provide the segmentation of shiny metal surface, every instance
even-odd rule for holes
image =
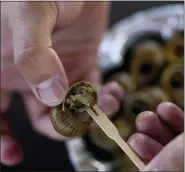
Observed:
[[[100,45],[99,53],[100,61],[100,68],[103,72],[109,68],[117,66],[122,62],[125,51],[134,38],[135,37],[139,34],[147,32],[153,32],[160,33],[164,39],[168,39],[176,29],[177,30],[183,29],[184,25],[184,12],[183,5],[182,5],[176,4],[178,5],[169,5],[157,8],[151,9],[145,11],[139,12],[119,22],[115,25],[106,33],[102,42]]]
[[[145,11],[139,12],[119,22],[109,30],[108,30],[103,39],[100,46],[99,53],[100,61],[99,63],[101,71],[103,72],[110,68],[119,66],[123,59],[125,51],[132,40],[135,37],[139,34],[147,32],[153,32],[160,33],[164,39],[168,39],[174,31],[184,29],[183,16],[184,18],[184,11],[183,5],[178,4],[176,5],[170,5],[159,7],[160,8],[149,9]],[[91,152],[86,151],[86,146],[81,138],[75,138],[65,142],[68,150],[71,161],[76,171],[109,171],[113,170],[113,164],[103,162],[99,162],[92,157]]]

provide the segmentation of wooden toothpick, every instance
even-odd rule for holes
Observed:
[[[99,126],[106,134],[109,138],[113,139],[119,146],[127,155],[130,158],[140,171],[143,171],[145,167],[145,165],[144,164],[134,152],[122,138],[119,134],[118,130],[117,129],[114,125],[108,118],[101,110],[97,105],[95,105],[91,108],[87,109],[88,114],[90,115]]]

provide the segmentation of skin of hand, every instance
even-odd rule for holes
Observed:
[[[81,80],[88,80],[100,88],[99,79],[99,74],[97,68],[97,49],[103,33],[106,27],[109,2],[2,2],[1,5],[1,116],[6,113],[10,103],[12,92],[15,91],[21,93],[28,111],[29,117],[35,130],[51,138],[59,140],[66,139],[55,132],[49,119],[49,110],[48,106],[53,106],[59,104],[63,99],[66,89],[75,82]],[[167,103],[159,106],[156,113],[150,112],[145,112],[139,115],[136,122],[139,133],[137,133],[130,138],[128,142],[135,151],[146,163],[150,162],[145,169],[150,171],[158,169],[158,171],[171,170],[177,169],[182,171],[183,167],[183,136],[182,134],[175,138],[176,134],[174,130],[179,133],[183,131],[182,122],[184,117],[182,112],[174,105]],[[109,83],[101,89],[98,104],[106,114],[110,114],[116,110],[119,106],[120,95],[124,95],[118,85],[114,83]],[[14,165],[20,162],[23,158],[23,153],[17,142],[11,136],[5,135],[1,137],[1,162],[7,165]],[[152,126],[146,124],[153,118],[157,121],[151,123],[155,129],[149,128]],[[103,98],[107,102],[102,102]],[[173,120],[175,115],[177,115],[175,120]]]
[[[143,171],[184,171],[184,112],[177,106],[172,103],[165,102],[160,104],[157,108],[155,113],[147,111],[148,112],[141,112],[136,119],[136,125],[138,132],[133,135],[128,139],[128,143],[130,146],[136,153],[146,164],[146,169]]]
[[[110,114],[119,108],[119,100],[121,100],[123,94],[121,88],[115,83],[110,83],[101,88],[100,86],[99,73],[97,67],[97,50],[107,25],[110,2],[31,2],[1,2],[1,109],[0,118],[6,118],[6,112],[11,102],[12,92],[16,91],[20,93],[24,101],[33,129],[38,132],[50,138],[58,140],[62,140],[67,139],[57,133],[52,126],[49,115],[50,107],[57,105],[61,103],[69,86],[78,81],[85,80],[94,84],[97,88],[100,94],[98,104],[106,114]],[[20,163],[23,158],[23,152],[16,140],[9,135],[1,135],[1,163],[8,165],[14,165]],[[106,101],[101,101],[106,98]]]

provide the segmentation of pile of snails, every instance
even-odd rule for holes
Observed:
[[[165,43],[151,39],[143,40],[138,43],[130,49],[129,59],[129,63],[123,65],[104,74],[104,82],[116,81],[120,85],[126,94],[124,100],[120,105],[120,109],[111,120],[118,129],[122,137],[126,139],[133,133],[135,132],[135,119],[138,114],[143,111],[152,111],[162,102],[169,101],[175,103],[184,110],[184,36],[181,32],[177,32]],[[103,131],[98,127],[88,132],[88,127],[92,121],[91,117],[87,114],[86,109],[91,107],[97,103],[97,92],[89,82],[79,82],[72,86],[69,90],[62,104],[51,109],[51,120],[55,130],[64,136],[71,137],[78,136],[82,136],[86,144],[88,150],[91,151],[94,157],[98,159],[100,154],[105,154],[106,158],[111,155],[110,160],[116,162],[121,161],[124,165],[124,169],[137,169],[134,165],[111,139],[109,139]]]
[[[105,83],[112,81],[116,82],[124,89],[124,99],[121,104],[120,109],[111,120],[118,129],[121,136],[126,140],[136,131],[135,124],[135,119],[140,112],[147,111],[154,111],[159,104],[166,101],[173,102],[184,110],[184,34],[177,32],[166,42],[162,43],[159,41],[151,39],[140,41],[129,50],[129,55],[127,58],[127,64],[120,65],[120,66],[105,73],[104,78]],[[111,161],[113,165],[119,166],[118,171],[123,168],[124,170],[137,169],[135,166],[124,153],[115,143],[114,141],[110,140],[100,128],[96,128],[88,132],[84,137],[86,144],[88,150],[92,152],[93,156],[100,161]],[[102,156],[103,153],[106,156]]]

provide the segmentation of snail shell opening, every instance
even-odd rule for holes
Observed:
[[[97,93],[96,91],[90,83],[86,82],[78,82],[70,88],[66,96],[63,106],[64,108],[66,107],[77,112],[82,112],[86,111],[86,109],[90,108],[97,103]]]
[[[134,82],[136,83],[138,87],[142,88],[144,86],[148,85],[157,75],[160,71],[164,63],[164,58],[163,47],[159,44],[157,42],[151,41],[147,41],[139,44],[133,51],[132,58],[132,62],[130,70],[130,73],[133,78]]]
[[[64,136],[71,137],[75,136],[79,136],[85,133],[87,130],[92,120],[92,118],[87,114],[86,109],[90,108],[97,103],[97,93],[96,91],[90,83],[86,82],[79,82],[75,84],[68,90],[68,91],[64,100],[62,104],[58,106],[52,108],[51,113],[51,121],[54,128],[57,132]]]
[[[163,89],[164,89],[166,93],[172,100],[174,102],[182,108],[183,108],[184,104],[184,65],[181,60],[180,60],[173,64],[169,65],[163,73],[161,77],[161,85]]]

